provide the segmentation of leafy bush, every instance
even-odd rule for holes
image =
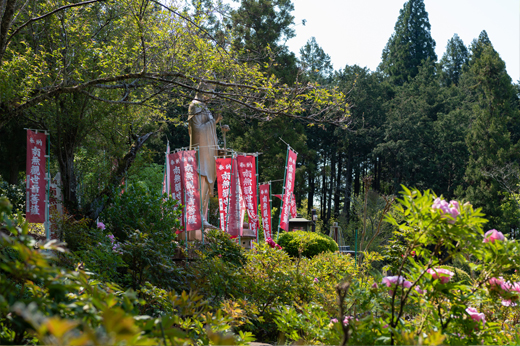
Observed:
[[[285,232],[278,238],[278,243],[290,256],[295,257],[304,256],[309,258],[326,251],[331,252],[338,251],[338,245],[331,237],[318,233],[299,231],[293,232]]]
[[[24,180],[20,180],[17,184],[10,184],[6,181],[0,176],[0,196],[6,197],[10,202],[13,208],[13,212],[20,212],[25,213],[26,193]]]
[[[124,291],[117,285],[92,279],[78,267],[76,272],[57,266],[52,259],[54,253],[67,251],[54,241],[44,244],[42,249],[35,248],[35,241],[28,234],[28,225],[20,214],[16,217],[11,215],[12,206],[5,197],[0,199],[0,283],[0,344],[109,344],[113,345],[142,344],[150,345],[165,344],[247,344],[255,340],[250,333],[240,331],[235,335],[232,328],[243,323],[243,315],[237,306],[228,305],[223,309],[214,309],[200,296],[195,294],[168,292],[147,284],[138,293],[148,301],[139,298],[132,290]],[[142,314],[151,312],[154,316]]]
[[[166,289],[178,289],[180,284],[181,269],[176,266],[173,259],[179,246],[175,232],[180,229],[181,210],[177,206],[177,201],[165,198],[158,190],[149,190],[146,186],[142,185],[126,185],[124,193],[116,193],[114,199],[100,215],[107,230],[113,233],[118,248],[117,252],[126,264],[123,284],[137,290],[148,281],[157,286]]]

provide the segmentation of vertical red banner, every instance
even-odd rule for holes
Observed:
[[[241,188],[246,210],[247,210],[250,230],[254,231],[254,235],[256,236],[259,228],[259,219],[257,213],[258,208],[257,195],[256,162],[255,156],[238,156],[237,159],[240,182]]]
[[[281,214],[280,228],[284,229],[285,231],[289,231],[289,217],[291,206],[291,198],[293,194],[296,166],[296,162],[297,154],[293,151],[289,149],[288,152],[288,156],[287,167],[284,192],[283,197],[283,204]]]
[[[226,230],[226,226],[228,210],[230,199],[231,172],[231,166],[232,162],[231,158],[217,158],[216,161],[217,181],[217,185],[219,200],[220,227],[222,230]]]
[[[233,237],[237,237],[242,235],[243,225],[243,220],[241,204],[241,198],[239,178],[237,161],[235,157],[232,161],[230,191],[229,206],[227,218],[226,231]]]
[[[179,206],[185,204],[184,195],[184,186],[181,172],[182,162],[181,152],[171,154],[167,155],[168,160],[169,176],[170,181],[169,182],[170,191],[169,192],[173,198],[179,202]],[[181,227],[184,228],[185,211],[183,207],[181,222]]]
[[[291,201],[290,214],[291,218],[296,218],[297,216],[297,210],[295,198],[294,193],[292,195]],[[274,196],[282,200],[284,200],[283,199],[282,195],[278,194],[276,194],[272,196]]]
[[[191,150],[189,151],[184,151],[180,152],[182,160],[181,167],[180,167],[185,194],[186,231],[192,231],[201,229],[202,225],[200,205],[199,177],[198,176],[196,150]]]
[[[271,215],[270,191],[270,184],[264,184],[259,186],[260,199],[261,207],[262,220],[264,232],[264,239],[272,238]]]
[[[46,183],[45,177],[46,167],[46,135],[43,133],[37,133],[28,129],[27,135],[26,177],[27,179],[26,192],[26,218],[29,223],[45,223],[45,205]]]

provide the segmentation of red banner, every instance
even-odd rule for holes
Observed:
[[[27,179],[26,192],[26,218],[29,223],[45,223],[45,206],[46,184],[45,176],[46,168],[46,136],[43,132],[38,133],[28,130],[27,135],[26,177]]]
[[[237,159],[241,188],[246,210],[247,210],[249,222],[249,228],[253,231],[255,236],[257,235],[259,224],[259,219],[257,213],[258,208],[257,199],[256,161],[254,156],[238,156]]]
[[[262,218],[264,233],[264,239],[272,238],[271,212],[270,193],[270,184],[264,184],[259,186],[261,209]]]
[[[186,231],[200,230],[202,227],[200,204],[199,177],[197,171],[197,159],[195,150],[191,150],[189,151],[184,151],[180,152],[181,162],[180,170],[181,170],[182,181],[185,191]]]
[[[241,197],[239,179],[237,164],[237,160],[233,159],[231,171],[230,196],[229,202],[229,206],[227,218],[226,231],[233,237],[237,237],[242,235],[243,227],[243,216],[241,204]]]
[[[283,199],[283,204],[281,214],[280,228],[284,229],[285,231],[289,231],[289,218],[292,195],[293,195],[294,185],[296,166],[296,162],[297,154],[289,149],[288,154],[287,168],[286,175]]]
[[[297,216],[297,210],[295,197],[293,192],[292,196],[291,200],[291,204],[290,213],[291,218],[296,218]],[[278,194],[274,194],[273,196],[278,197],[276,198],[282,199],[282,195]]]
[[[220,227],[222,230],[226,230],[226,226],[228,210],[230,199],[231,172],[231,158],[217,158],[216,161],[217,181],[217,185],[219,200],[220,223]]]
[[[172,198],[180,202],[178,203],[184,205],[184,186],[181,171],[182,163],[182,159],[181,152],[176,152],[178,153],[168,154],[167,157],[169,172],[165,176],[169,176],[169,185],[170,191],[167,193],[171,194]],[[184,228],[185,209],[183,209],[181,221],[181,227]]]

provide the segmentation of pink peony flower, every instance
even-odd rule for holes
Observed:
[[[497,240],[503,241],[505,238],[503,234],[495,229],[492,229],[485,233],[483,242],[486,243],[490,242],[493,243]]]
[[[426,271],[430,274],[431,274],[433,279],[438,279],[440,280],[442,284],[444,284],[450,281],[451,277],[454,276],[454,273],[446,269],[440,268],[431,268]]]
[[[383,284],[385,284],[388,288],[392,288],[389,292],[390,295],[393,295],[393,288],[396,286],[401,286],[405,288],[410,288],[412,284],[412,283],[401,276],[388,276],[383,278],[382,283]]]
[[[348,325],[350,321],[354,319],[354,317],[352,316],[345,316],[344,321],[343,319],[343,324],[346,325]],[[358,321],[357,317],[356,320],[357,321]]]
[[[505,299],[507,300],[502,300],[501,303],[502,305],[507,307],[512,306],[513,306],[513,307],[517,305],[517,304],[510,299]]]
[[[478,311],[474,308],[467,308],[466,311],[474,321],[478,322],[482,321],[485,326],[485,314],[483,313],[478,313]]]
[[[436,198],[433,203],[432,208],[435,210],[439,210],[441,211],[441,215],[452,216],[450,217],[454,219],[452,220],[448,220],[448,223],[453,224],[454,224],[457,217],[460,213],[459,209],[460,209],[458,201],[452,200],[448,203],[448,202],[442,199],[438,198]]]
[[[106,226],[105,227],[104,223],[100,222],[97,222],[97,228],[102,229],[100,230],[105,230]]]
[[[332,323],[337,323],[338,321],[338,319],[334,318],[332,319],[331,320]]]
[[[491,278],[488,282],[489,286],[490,284],[490,289],[494,290],[498,290],[498,288],[501,288],[504,282],[502,277],[498,278]]]
[[[426,293],[426,290],[424,290],[420,289],[420,288],[419,286],[415,286],[415,291],[416,289],[417,293],[422,295]]]

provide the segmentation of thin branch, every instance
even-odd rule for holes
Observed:
[[[16,29],[14,31],[7,39],[5,45],[6,48],[9,44],[12,38],[22,29],[26,26],[35,21],[37,21],[45,18],[63,10],[70,8],[86,5],[93,3],[107,1],[105,0],[88,0],[90,1],[86,1],[78,3],[65,5],[45,14],[41,15],[42,16],[31,18],[31,19],[27,21]]]

